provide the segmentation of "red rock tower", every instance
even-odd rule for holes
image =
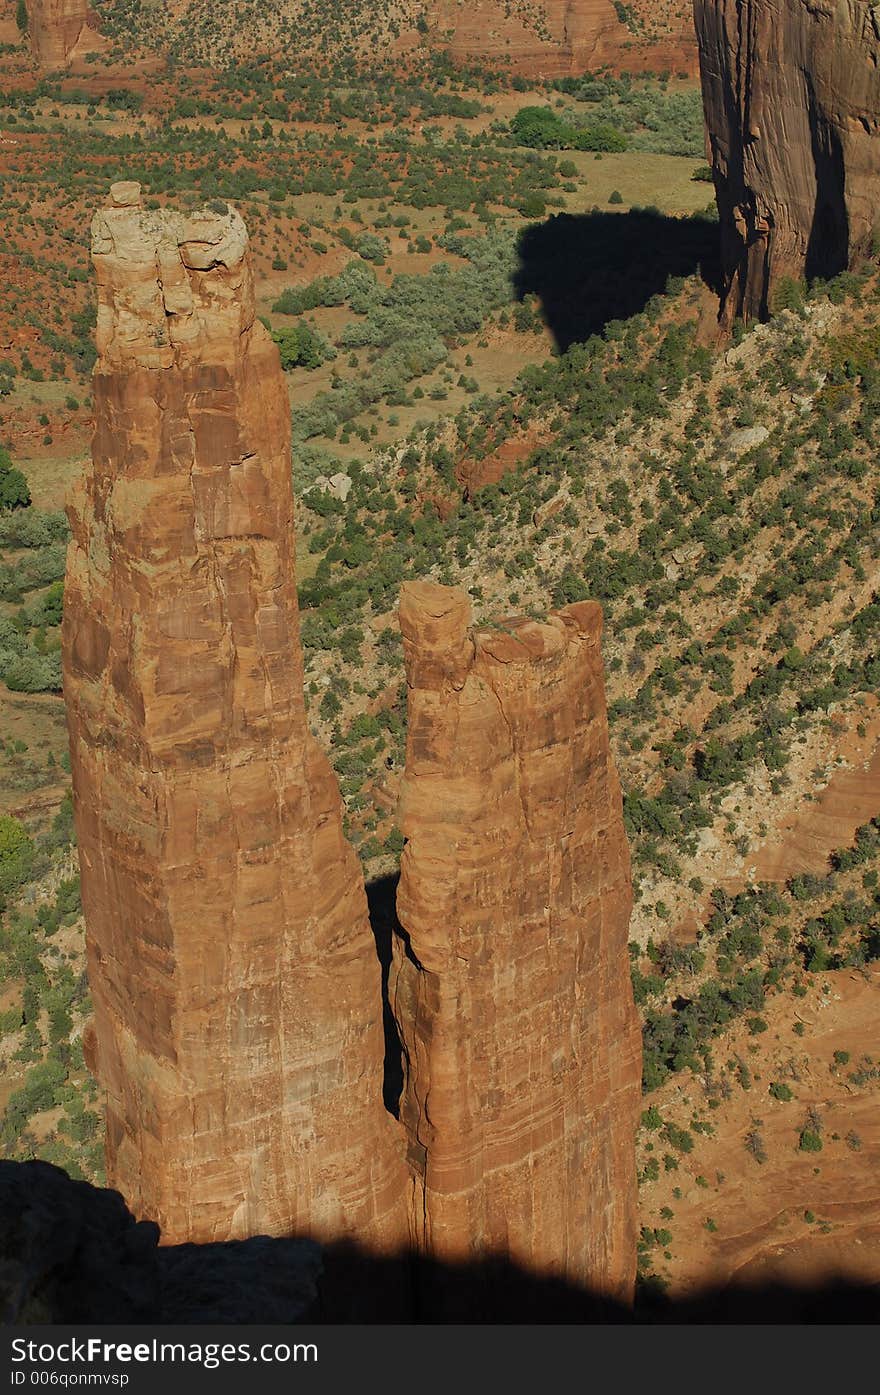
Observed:
[[[630,981],[627,942],[631,888],[619,784],[609,749],[600,644],[601,609],[592,602],[565,607],[540,623],[519,617],[495,629],[472,630],[468,596],[444,586],[416,582],[403,587],[400,610],[409,693],[409,724],[401,824],[405,837],[397,910],[405,934],[396,947],[389,992],[405,1045],[405,1078],[400,1114],[408,1132],[411,1236],[419,1249],[447,1262],[506,1256],[528,1271],[559,1277],[624,1300],[632,1296],[636,1256],[636,1191],[634,1137],[640,1102],[641,1046]]]
[[[166,1241],[204,1241],[300,1231],[386,1249],[402,1241],[403,1193],[399,1130],[383,1107],[380,978],[359,864],[343,835],[336,777],[306,728],[295,579],[289,407],[276,347],[255,316],[248,238],[239,214],[224,204],[187,215],[142,208],[137,184],[116,184],[91,229],[99,298],[93,462],[72,505],[63,638],[65,683],[94,1023],[90,1056],[106,1096],[108,1177],[136,1214],[158,1220]]]

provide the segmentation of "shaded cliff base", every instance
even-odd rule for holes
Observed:
[[[456,1266],[416,1261],[409,1255],[375,1258],[346,1245],[320,1247],[306,1237],[283,1239],[261,1237],[221,1244],[160,1247],[158,1228],[149,1222],[136,1222],[117,1193],[74,1180],[50,1163],[0,1163],[0,1322],[22,1324],[155,1322],[241,1324],[314,1322],[431,1323],[707,1323],[862,1324],[880,1319],[880,1286],[834,1281],[813,1288],[773,1285],[708,1289],[683,1302],[668,1302],[649,1290],[639,1295],[635,1313],[556,1279],[532,1275],[500,1260]]]

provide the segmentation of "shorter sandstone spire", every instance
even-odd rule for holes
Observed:
[[[412,1236],[419,1249],[448,1261],[506,1255],[532,1272],[549,1272],[617,1297],[631,1297],[635,1269],[636,1197],[634,1138],[640,1098],[640,1039],[630,983],[627,939],[632,893],[619,785],[609,749],[600,644],[601,609],[593,602],[567,606],[539,622],[517,617],[493,629],[471,629],[469,600],[463,593],[433,584],[412,582],[401,590],[400,615],[409,690],[409,727],[400,820],[405,839],[397,908],[404,935],[396,946],[389,992],[405,1046],[406,1069],[401,1114],[409,1136]]]

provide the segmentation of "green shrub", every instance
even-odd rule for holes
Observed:
[[[519,110],[510,123],[511,132],[518,143],[534,149],[573,149],[596,152],[620,152],[627,149],[628,142],[625,133],[609,120],[593,119],[582,126],[565,120],[549,107],[527,106]]]
[[[299,319],[294,325],[272,332],[272,338],[279,348],[282,370],[287,371],[299,365],[307,369],[315,369],[321,366],[326,360],[335,356],[335,351],[330,348],[321,336],[304,321]]]
[[[387,836],[385,840],[385,850],[392,854],[398,855],[402,852],[405,845],[405,839],[401,832],[398,828],[393,828]]]
[[[59,1090],[66,1080],[66,1070],[57,1059],[50,1059],[34,1064],[29,1072],[23,1085],[10,1096],[0,1127],[0,1134],[6,1144],[14,1143],[20,1136],[30,1117],[35,1114],[54,1107],[59,1101]]]
[[[0,446],[0,510],[9,510],[27,508],[31,502],[30,489],[25,475],[13,465],[8,451]]]
[[[11,815],[0,815],[0,893],[6,895],[20,887],[28,878],[34,857],[34,845],[22,824]]]

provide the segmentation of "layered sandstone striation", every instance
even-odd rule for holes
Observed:
[[[616,70],[642,71],[646,68],[695,71],[696,57],[689,15],[681,6],[662,35],[649,32],[631,4],[629,8],[635,28],[627,28],[612,0],[549,0],[539,7],[519,2],[500,4],[498,0],[476,0],[465,5],[464,0],[429,0],[426,11],[432,42],[444,44],[456,62],[500,62],[520,72],[543,77],[577,75],[609,64]]]
[[[697,73],[697,56],[690,0],[617,0],[450,0],[390,0],[378,8],[367,0],[349,0],[336,11],[331,47],[374,65],[378,53],[395,63],[433,52],[447,53],[456,63],[504,68],[534,77],[576,76],[608,66],[615,71]],[[161,7],[146,7],[130,18],[141,41],[155,51],[158,32],[160,44],[184,38],[189,52],[223,63],[234,53],[239,59],[287,52],[291,31],[297,34],[297,52],[312,58],[323,55],[328,38],[308,0],[275,0],[272,5],[250,6],[246,25],[234,0],[218,0],[198,12],[183,0],[173,0]]]
[[[880,8],[859,0],[694,0],[708,141],[721,221],[725,319],[766,315],[774,285],[782,277],[829,277],[845,269],[873,247],[880,197]]]
[[[399,608],[409,691],[409,728],[401,807],[404,847],[397,906],[402,926],[388,988],[404,1044],[405,1074],[400,1114],[408,1135],[411,1235],[417,1248],[450,1262],[502,1254],[532,1271],[553,1274],[624,1299],[631,1295],[635,1272],[636,1206],[634,1139],[640,1096],[641,1050],[626,953],[631,890],[619,784],[609,750],[600,645],[601,609],[591,602],[565,607],[539,622],[519,618],[494,629],[472,630],[468,597],[457,589],[414,582],[404,587]]]
[[[383,1108],[380,980],[360,868],[342,832],[340,795],[328,762],[307,731],[296,599],[288,402],[276,348],[256,316],[247,233],[238,213],[224,205],[188,215],[143,210],[137,185],[120,184],[92,224],[92,253],[99,286],[93,461],[70,511],[73,534],[66,576],[63,655],[94,1024],[89,1056],[106,1095],[108,1179],[136,1214],[159,1222],[165,1241],[226,1239],[258,1234],[356,1238],[369,1248],[394,1247],[402,1237],[402,1173],[397,1126]]]
[[[98,19],[88,0],[27,0],[28,30],[34,56],[42,66],[55,69],[66,67],[75,54],[95,51],[105,44],[98,28]]]

